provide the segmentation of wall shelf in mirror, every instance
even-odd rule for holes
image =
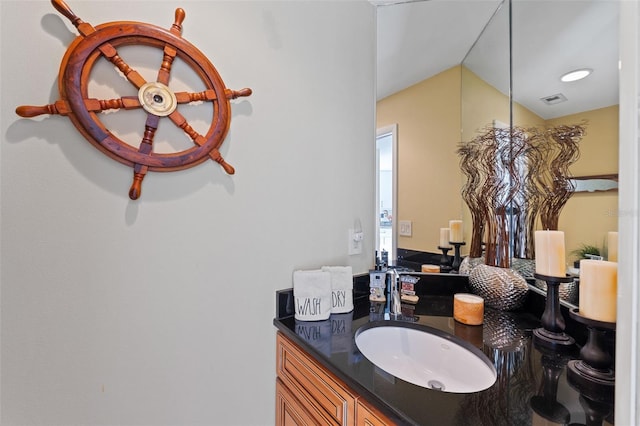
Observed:
[[[574,193],[583,192],[591,193],[596,192],[618,191],[618,174],[607,174],[603,175],[597,175],[573,177],[569,180],[574,187]]]

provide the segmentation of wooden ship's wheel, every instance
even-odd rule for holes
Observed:
[[[105,23],[95,27],[77,17],[64,0],[52,0],[53,7],[72,22],[80,34],[69,46],[61,62],[58,80],[60,99],[52,104],[41,106],[19,106],[15,112],[22,117],[33,117],[44,114],[57,114],[67,116],[82,135],[98,149],[113,159],[133,168],[134,175],[129,197],[134,200],[139,198],[143,179],[148,171],[164,172],[181,170],[195,166],[210,158],[220,164],[228,174],[234,174],[234,168],[223,159],[218,149],[222,144],[230,126],[230,99],[251,95],[252,91],[247,88],[236,91],[226,88],[216,69],[206,56],[181,36],[185,11],[180,8],[176,9],[174,22],[169,30],[145,23],[124,21]],[[102,57],[111,62],[137,91],[137,96],[125,96],[115,99],[97,99],[88,97],[88,89],[91,71],[97,60]],[[143,108],[147,115],[142,139],[139,146],[134,146],[120,139],[108,130],[98,117],[98,113],[109,110]],[[142,45],[162,50],[162,58],[156,81],[147,81],[120,57],[116,48],[130,45]],[[153,152],[153,142],[159,123],[164,117],[186,133],[193,142],[193,146],[185,150],[168,153]],[[173,92],[169,86],[172,65],[176,56],[184,61],[202,81],[206,89],[200,92]],[[213,115],[206,135],[199,134],[176,108],[179,104],[204,101],[213,103]]]

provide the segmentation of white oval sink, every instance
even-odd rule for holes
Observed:
[[[365,326],[356,332],[355,342],[361,353],[372,363],[393,376],[422,387],[452,393],[472,393],[487,389],[495,383],[497,376],[496,370],[489,360],[480,350],[469,343],[461,340],[439,330],[413,324],[399,326],[393,325]]]

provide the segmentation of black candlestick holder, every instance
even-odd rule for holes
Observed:
[[[605,332],[616,330],[616,323],[606,322],[592,319],[585,317],[580,314],[578,309],[573,309],[569,312],[572,319],[586,326],[588,330],[588,335],[587,342],[580,351],[580,359],[570,361],[568,365],[567,375],[575,382],[581,385],[582,389],[596,386],[600,389],[608,389],[608,392],[613,393],[615,382],[615,374],[611,367],[612,363],[612,358],[605,348]]]
[[[453,272],[458,272],[461,264],[460,247],[466,244],[464,243],[466,242],[450,242],[452,241],[448,242],[454,246],[454,258],[452,263],[451,268]]]
[[[444,273],[450,272],[452,268],[450,259],[448,255],[448,253],[451,248],[452,247],[446,247],[438,246],[438,247],[442,252],[442,253],[440,261],[440,271]]]
[[[555,277],[534,273],[536,279],[545,280],[547,287],[547,292],[545,309],[541,318],[542,327],[534,330],[534,339],[538,344],[546,346],[554,350],[569,350],[573,348],[575,341],[572,337],[564,333],[565,325],[565,321],[560,309],[559,286],[562,283],[567,283],[573,281],[573,277]]]

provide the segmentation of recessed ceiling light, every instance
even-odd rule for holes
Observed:
[[[592,73],[591,69],[584,68],[586,69],[580,69],[569,72],[565,74],[561,77],[561,81],[564,82],[571,82],[576,81],[582,79],[586,77]]]

